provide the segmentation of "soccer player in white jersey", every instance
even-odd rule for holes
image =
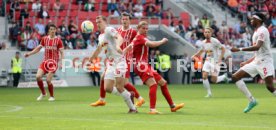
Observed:
[[[242,78],[252,76],[250,77],[255,77],[258,73],[261,77],[261,78],[265,80],[266,86],[268,90],[276,96],[276,88],[274,88],[273,83],[274,70],[272,54],[271,55],[270,46],[271,42],[270,41],[269,31],[268,30],[263,24],[265,17],[264,15],[260,13],[256,13],[256,14],[252,16],[251,23],[251,24],[255,29],[255,31],[252,38],[252,42],[253,42],[252,46],[245,48],[234,48],[234,46],[231,50],[232,52],[247,51],[255,51],[255,55],[247,61],[243,62],[240,64],[241,68],[234,74],[233,73],[232,79],[236,84],[238,88],[242,91],[247,98],[248,98],[249,102],[248,106],[244,109],[244,113],[248,112],[257,105],[257,101],[256,100],[246,86],[246,85],[242,79]]]
[[[120,47],[123,41],[123,39],[119,34],[115,28],[107,26],[106,19],[104,16],[97,16],[96,19],[96,24],[101,33],[99,37],[99,43],[97,48],[94,52],[90,58],[90,62],[98,56],[102,49],[104,49],[107,57],[106,69],[104,79],[104,85],[105,91],[111,93],[115,95],[119,95],[123,97],[125,101],[129,108],[129,113],[137,113],[137,111],[134,105],[132,100],[133,96],[131,93],[124,89],[125,79],[125,74],[127,70],[127,66],[126,61],[123,55],[123,52]],[[113,86],[115,85],[116,87]]]
[[[203,40],[203,43],[200,50],[194,55],[193,54],[192,58],[201,56],[203,52],[204,53],[205,51],[206,57],[205,62],[204,62],[202,71],[203,85],[207,90],[207,94],[208,95],[204,96],[208,98],[213,96],[212,95],[210,84],[208,80],[208,75],[211,74],[211,81],[215,83],[218,83],[224,80],[227,80],[227,76],[225,74],[220,76],[218,76],[220,69],[220,63],[221,63],[224,56],[225,50],[225,49],[219,41],[215,38],[211,37],[212,35],[212,31],[214,31],[210,28],[205,28],[204,32],[205,40]],[[219,56],[218,52],[221,48],[221,53]]]

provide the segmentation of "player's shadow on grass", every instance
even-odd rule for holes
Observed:
[[[276,116],[276,113],[266,113],[263,112],[259,113],[247,113],[250,114],[256,115],[269,116]]]

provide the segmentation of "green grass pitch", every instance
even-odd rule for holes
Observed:
[[[197,130],[202,129],[206,130],[223,129],[240,129],[244,130],[251,129],[259,130],[266,129],[275,129],[276,119],[276,97],[272,96],[266,89],[264,85],[252,84],[247,85],[259,103],[252,111],[246,114],[242,112],[248,102],[244,95],[240,92],[234,84],[224,84],[212,85],[214,97],[209,99],[204,98],[206,92],[200,83],[195,85],[169,85],[170,92],[175,103],[185,102],[185,107],[176,113],[171,113],[167,103],[161,93],[160,89],[158,90],[157,103],[157,110],[163,113],[160,115],[148,115],[149,107],[148,88],[144,86],[136,86],[142,96],[145,98],[146,102],[141,108],[138,108],[139,114],[127,114],[128,110],[121,97],[119,97],[107,94],[107,104],[103,107],[90,107],[89,104],[97,100],[99,95],[99,87],[85,87],[55,88],[56,102],[48,102],[47,99],[39,102],[35,100],[39,93],[38,88],[30,89],[0,88],[0,129],[6,130],[44,130],[53,129],[57,130],[68,129],[84,130],[97,129],[106,129],[110,130],[117,129],[127,129],[131,130],[136,129],[146,129],[151,130],[156,129],[160,130],[167,129],[173,130],[180,129],[192,130],[193,129]]]

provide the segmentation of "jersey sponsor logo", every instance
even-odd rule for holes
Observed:
[[[57,47],[55,46],[45,46],[45,49],[52,50],[57,50]]]

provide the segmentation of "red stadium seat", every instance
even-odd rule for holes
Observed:
[[[71,10],[78,10],[78,5],[72,4],[71,6]]]
[[[181,11],[180,16],[183,21],[184,26],[188,27],[190,24],[190,15],[186,12],[182,12]]]
[[[78,15],[78,11],[75,10],[71,10],[70,14],[68,15],[71,17],[76,17]]]
[[[48,12],[50,17],[55,16],[57,16],[57,12],[55,11],[50,11]]]
[[[37,15],[36,12],[32,11],[29,12],[29,17],[33,17]]]
[[[131,24],[138,24],[139,23],[139,19],[135,18],[131,20]]]
[[[120,24],[120,19],[118,22],[118,18],[111,18],[109,22],[109,24]]]
[[[107,11],[108,10],[107,6],[108,8],[107,4],[102,4],[102,11]]]
[[[80,11],[78,15],[78,18],[81,19],[85,19],[89,17],[89,12],[81,11]],[[93,12],[92,11],[92,13],[93,13]]]
[[[58,16],[61,17],[66,17],[67,15],[67,11],[60,11]]]
[[[104,11],[103,10],[102,15],[108,17],[109,16],[109,12]]]
[[[169,25],[169,20],[167,19],[163,19],[162,18],[161,23],[167,26]]]
[[[9,13],[10,11],[10,4],[7,4],[6,7],[6,12]]]
[[[60,0],[61,3],[70,3],[71,0]]]
[[[20,18],[20,11],[15,11],[15,20],[19,20]]]

